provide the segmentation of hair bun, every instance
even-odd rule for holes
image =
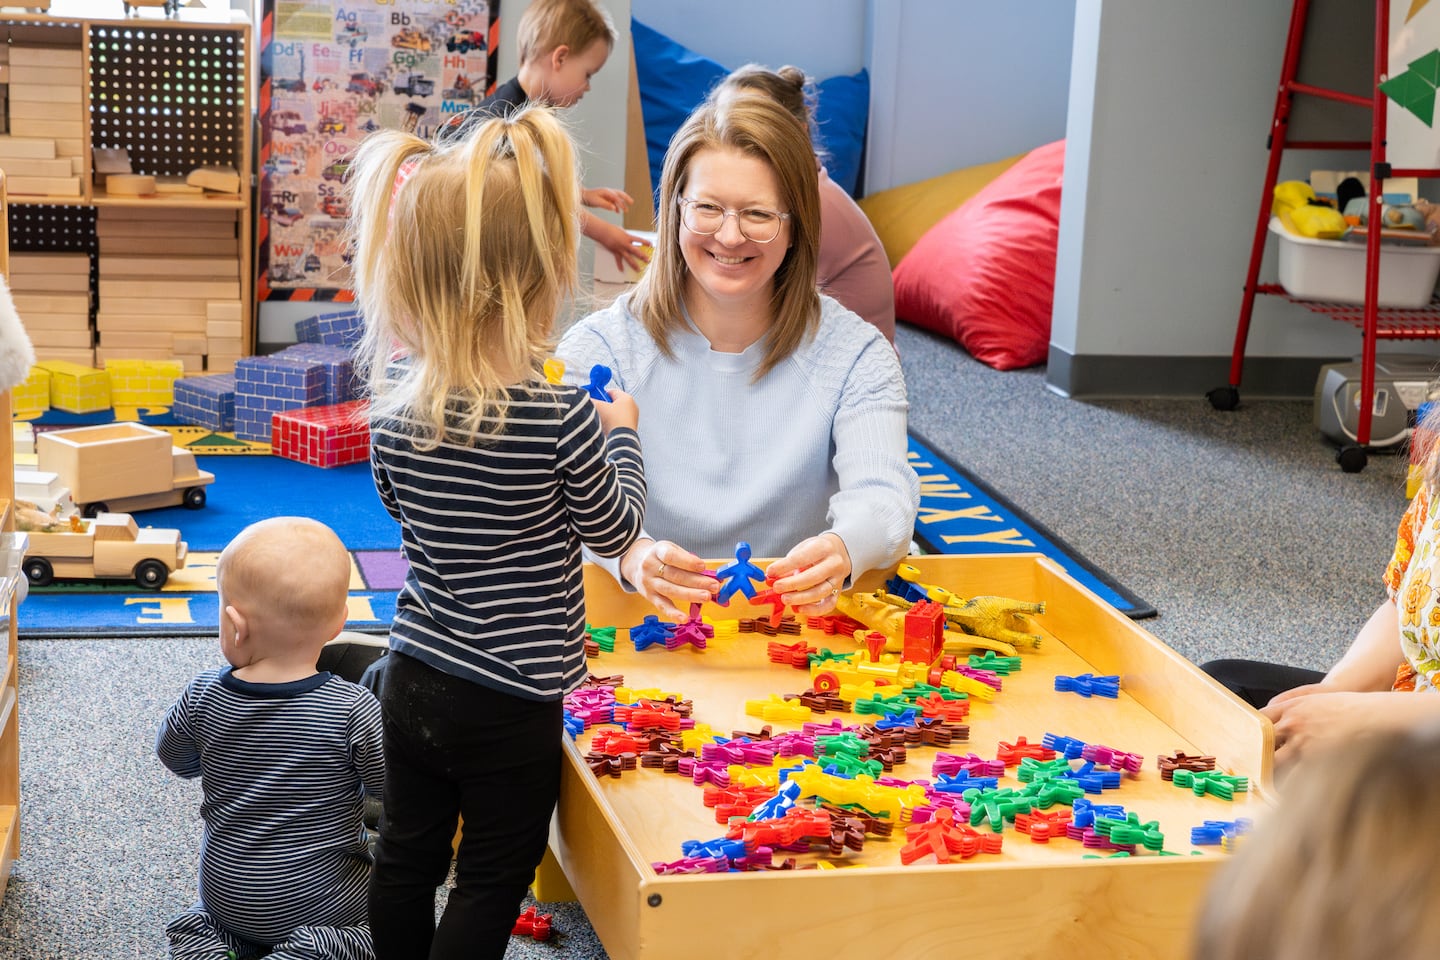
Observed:
[[[780,78],[793,85],[798,89],[803,89],[806,84],[807,79],[804,71],[798,67],[791,65],[786,65],[779,68],[776,72]]]

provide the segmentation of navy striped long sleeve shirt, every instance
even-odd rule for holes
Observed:
[[[521,698],[552,701],[576,687],[585,676],[582,544],[604,557],[623,555],[642,529],[646,488],[638,436],[631,429],[614,429],[607,438],[588,396],[579,387],[551,386],[512,389],[503,433],[468,444],[445,442],[430,450],[416,450],[413,425],[399,419],[371,419],[371,463],[377,490],[385,507],[400,523],[409,572],[399,597],[390,647],[442,671]]]
[[[236,678],[228,665],[197,676],[167,714],[157,736],[156,753],[165,766],[183,778],[202,777],[204,834],[199,875],[200,904],[226,929],[252,942],[277,943],[301,926],[340,927],[365,923],[370,856],[364,842],[362,791],[381,796],[384,775],[380,705],[368,690],[328,673],[284,684],[255,684]]]

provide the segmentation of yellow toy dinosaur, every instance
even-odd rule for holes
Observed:
[[[900,652],[904,647],[904,615],[911,605],[898,597],[880,591],[875,594],[841,595],[837,598],[837,611],[864,624],[872,631],[884,634],[887,639],[885,652]],[[959,632],[946,630],[942,648],[949,652],[959,649],[989,649],[1005,656],[1014,656],[1017,652],[1012,644],[1002,639],[968,631],[962,628]],[[857,639],[863,639],[863,633],[857,630]]]

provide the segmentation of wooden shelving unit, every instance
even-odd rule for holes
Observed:
[[[0,662],[0,897],[2,899],[14,860],[19,856],[20,838],[19,806],[20,802],[18,692],[18,659],[17,626],[13,606],[17,571],[5,569],[5,560],[15,536],[15,525],[11,504],[14,492],[13,464],[14,460],[13,432],[9,428],[12,414],[10,392],[0,393],[0,421],[5,427],[0,433],[0,630],[4,631],[4,658]],[[0,274],[8,275],[8,238],[5,231],[5,175],[0,171]]]
[[[233,328],[205,356],[215,355],[215,369],[228,369],[234,358],[254,351],[250,89],[254,59],[250,24],[240,12],[185,9],[177,19],[146,16],[114,19],[11,13],[0,15],[0,42],[13,52],[7,75],[11,89],[26,88],[25,66],[13,61],[16,47],[46,47],[67,61],[81,64],[80,196],[11,194],[8,220],[12,251],[85,253],[91,255],[91,288],[100,348],[105,348],[105,301],[95,296],[105,275],[104,257],[121,245],[107,248],[97,225],[107,219],[149,217],[167,220],[175,253],[166,248],[152,256],[184,255],[184,223],[203,217],[211,224],[217,213],[233,212],[241,323],[237,346]],[[94,181],[94,148],[125,147],[133,173],[179,180],[198,166],[232,166],[241,176],[236,194],[160,193],[143,197],[112,195]],[[31,137],[22,120],[11,120],[11,136]],[[187,336],[206,335],[203,316],[198,326],[176,331]],[[164,280],[155,284],[155,298],[167,297]],[[46,67],[29,67],[36,80],[43,80]],[[140,308],[127,302],[124,314],[134,317]],[[69,154],[76,148],[73,138],[65,138]]]

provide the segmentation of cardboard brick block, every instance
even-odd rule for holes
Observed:
[[[356,377],[353,353],[347,348],[324,343],[305,342],[289,345],[275,355],[309,360],[322,364],[325,369],[325,386],[323,403],[329,405],[339,404],[355,399],[358,395],[359,385]]]
[[[234,431],[236,380],[233,373],[217,373],[182,378],[175,381],[172,414],[182,422],[205,427],[216,432]]]
[[[153,407],[167,407],[172,405],[174,398],[173,384],[185,374],[183,363],[173,359],[106,359],[105,368],[110,375],[112,403],[116,406]]]
[[[351,348],[358,344],[363,331],[363,319],[357,310],[316,315],[296,322],[296,332],[298,341],[310,343],[322,343]]]
[[[38,364],[50,373],[50,405],[55,409],[73,413],[86,413],[109,409],[112,405],[110,379],[106,371],[64,360],[45,360]]]
[[[32,367],[26,380],[12,389],[12,406],[17,413],[24,412],[44,411],[50,409],[50,372],[41,366]]]
[[[325,385],[325,370],[322,364],[307,360],[272,355],[245,358],[235,363],[234,372],[236,380],[235,431],[236,438],[267,443],[271,440],[272,414],[296,408],[322,405]]]
[[[368,403],[356,400],[340,404],[289,410],[274,414],[271,443],[272,452],[279,456],[318,467],[326,468],[366,461],[369,452]]]

